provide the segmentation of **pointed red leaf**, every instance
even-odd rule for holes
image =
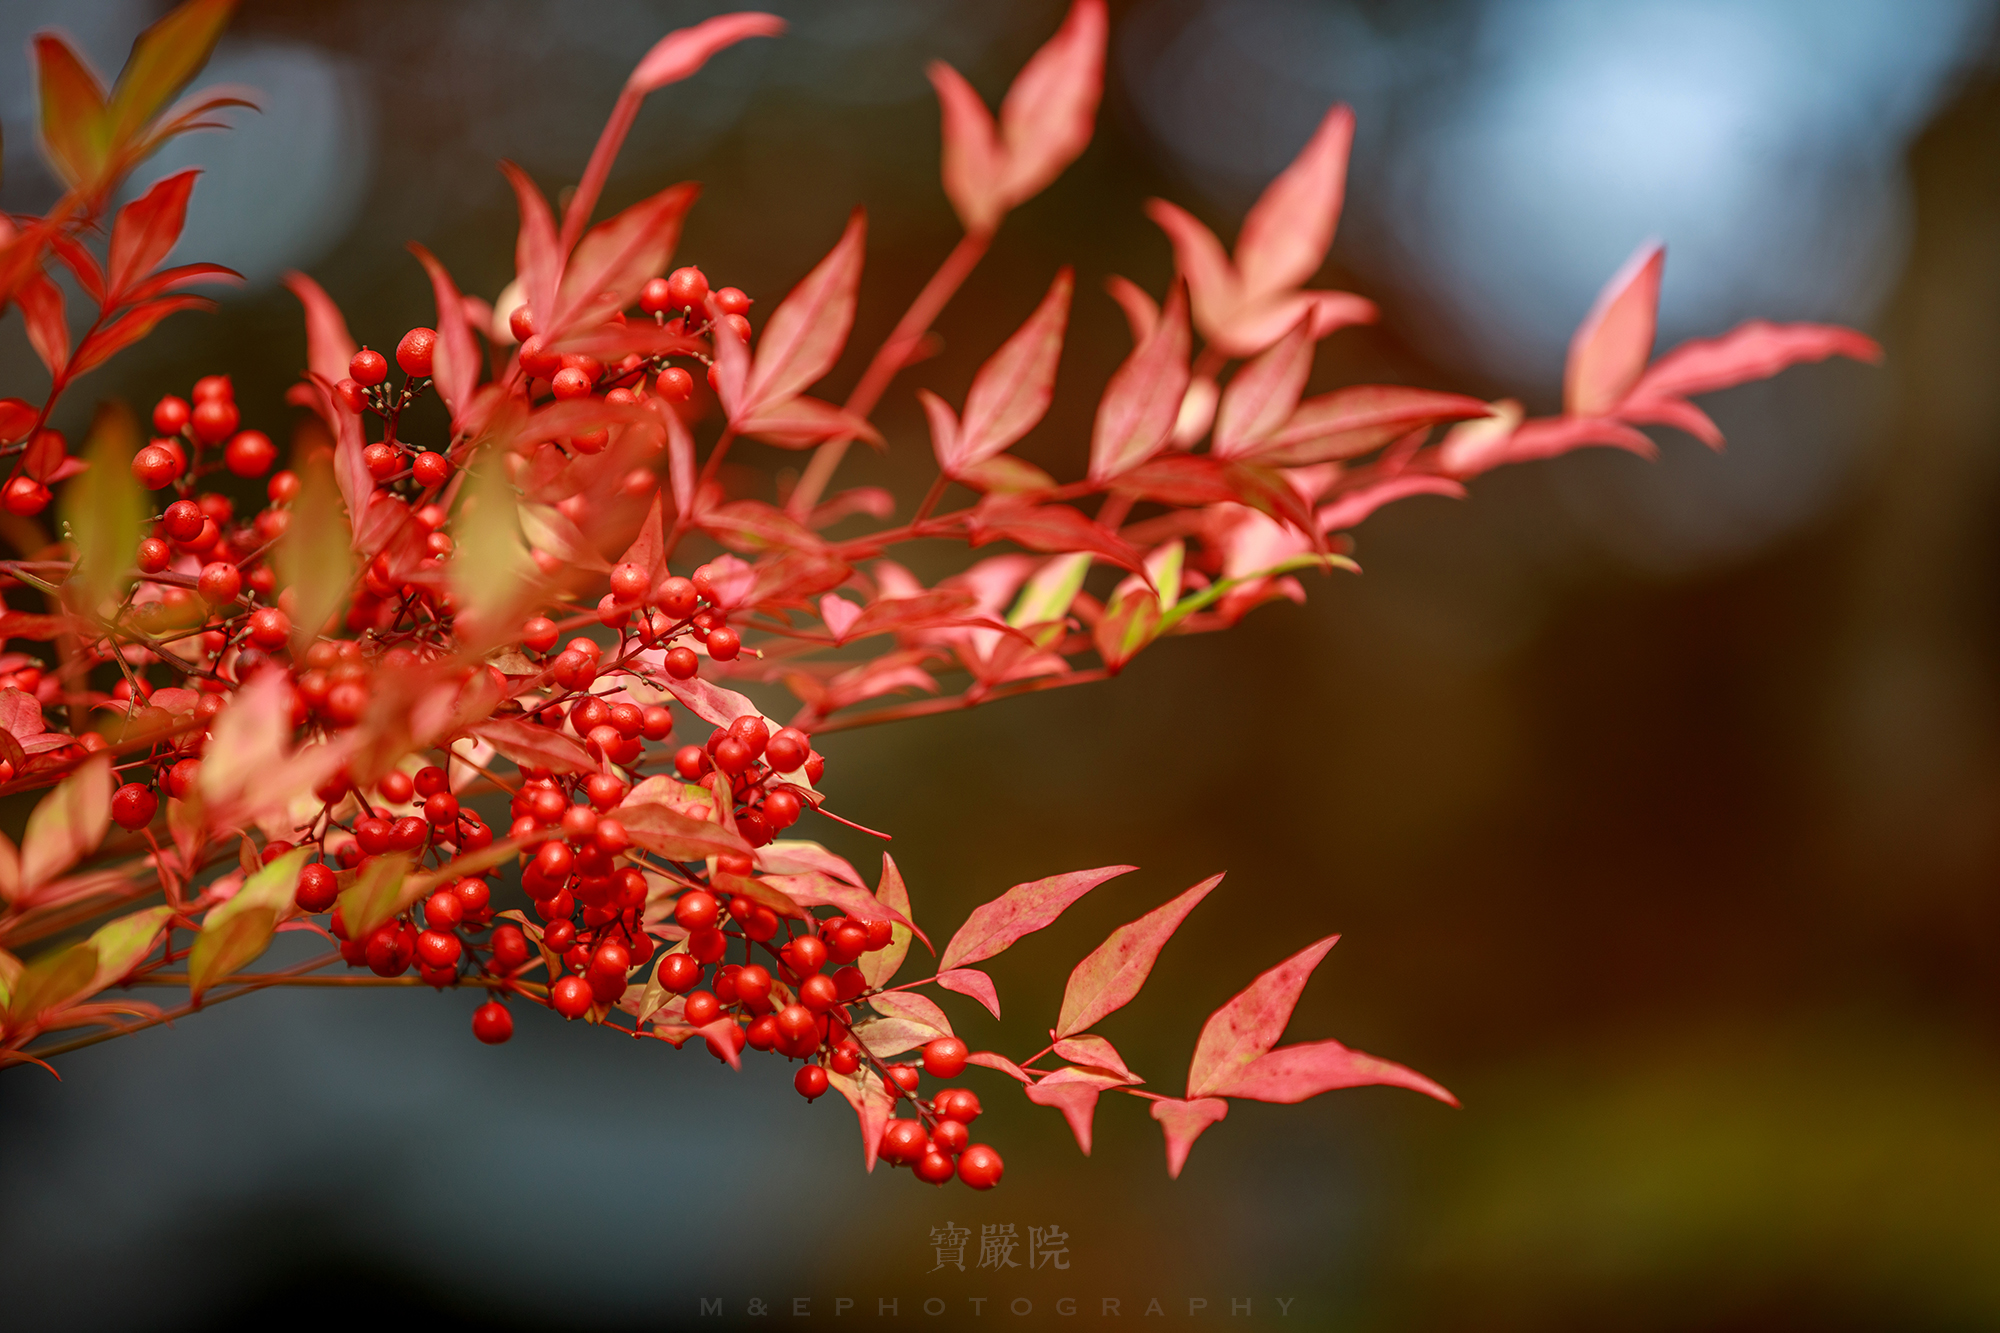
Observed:
[[[859,438],[877,444],[882,442],[881,435],[870,422],[843,407],[809,395],[799,394],[757,405],[749,414],[737,420],[737,429],[742,433],[784,448],[806,448],[836,436]],[[718,343],[730,335],[718,333]]]
[[[1029,1100],[1038,1105],[1053,1107],[1061,1111],[1075,1136],[1083,1155],[1090,1156],[1094,1110],[1101,1094],[1106,1088],[1121,1086],[1122,1081],[1116,1077],[1073,1068],[1063,1068],[1024,1089]]]
[[[74,237],[63,231],[49,233],[48,240],[50,248],[75,277],[87,296],[101,307],[105,302],[106,292],[103,270],[95,255]]]
[[[699,186],[688,183],[674,185],[633,205],[587,232],[568,257],[554,301],[558,309],[544,324],[540,310],[535,313],[539,325],[553,342],[572,329],[585,328],[632,304],[647,281],[663,272],[676,248],[684,219],[699,193]]]
[[[920,388],[916,391],[920,403],[924,408],[935,455],[941,471],[948,477],[963,471],[960,423],[949,404],[936,394],[927,389]]]
[[[64,298],[60,288],[44,272],[35,272],[20,282],[14,293],[14,299],[22,311],[30,344],[52,375],[60,374],[68,360],[70,348],[69,333]]]
[[[180,236],[185,223],[187,202],[200,169],[188,169],[166,177],[117,213],[110,242],[107,287],[113,305],[127,288],[148,274],[167,256]]]
[[[1494,463],[1520,463],[1552,458],[1588,445],[1620,448],[1649,460],[1657,455],[1657,447],[1649,437],[1622,422],[1608,418],[1551,417],[1527,420],[1513,432]]]
[[[1091,1034],[1056,1039],[1053,1049],[1057,1055],[1076,1064],[1106,1071],[1129,1085],[1145,1082],[1129,1069],[1109,1039]]]
[[[545,325],[552,322],[556,313],[556,296],[562,265],[553,213],[544,195],[522,169],[510,161],[502,160],[500,167],[515,191],[520,218],[516,247],[516,270],[529,308]],[[512,310],[501,313],[511,316]]]
[[[284,276],[284,283],[300,301],[305,310],[307,341],[307,364],[311,373],[334,385],[348,376],[350,363],[358,348],[337,305],[317,282],[299,271],[289,271]]]
[[[970,524],[971,541],[975,547],[1000,539],[1010,540],[1030,550],[1059,554],[1088,551],[1126,569],[1137,571],[1143,567],[1138,551],[1114,533],[1086,518],[1080,511],[1065,505],[1039,505],[1019,497],[995,494],[975,508]]]
[[[0,444],[10,444],[26,437],[39,421],[41,415],[31,404],[20,398],[0,398]]]
[[[1162,948],[1192,909],[1220,883],[1224,875],[1217,873],[1138,919],[1114,930],[1098,948],[1078,963],[1069,977],[1055,1031],[1060,1037],[1082,1032],[1129,1002],[1138,994]]]
[[[825,258],[808,273],[769,317],[760,337],[746,392],[752,410],[796,395],[824,376],[839,358],[852,324],[863,261],[866,229],[865,212],[855,209],[841,237]]]
[[[1187,282],[1194,323],[1211,342],[1224,332],[1242,304],[1241,282],[1233,263],[1212,231],[1186,211],[1163,199],[1149,199],[1145,207],[1148,215],[1166,233],[1173,248],[1178,274]]]
[[[645,94],[694,75],[715,53],[752,37],[775,37],[786,31],[786,21],[769,13],[747,11],[717,16],[692,26],[669,33],[650,49],[628,78],[625,90]]]
[[[976,91],[952,66],[935,60],[926,69],[940,102],[943,147],[941,169],[943,187],[967,233],[987,234],[996,228],[1007,209],[1003,194],[1006,159],[992,115]]]
[[[1137,466],[1166,446],[1189,381],[1190,336],[1184,287],[1177,281],[1169,296],[1158,325],[1111,377],[1096,414],[1091,449],[1090,480],[1102,483]]]
[[[1462,484],[1452,478],[1418,473],[1397,477],[1345,493],[1336,501],[1322,507],[1318,512],[1318,527],[1323,532],[1345,531],[1358,524],[1380,507],[1394,501],[1419,495],[1433,495],[1449,498],[1464,498],[1466,493]]]
[[[147,29],[136,40],[112,92],[108,109],[109,141],[115,146],[135,138],[206,64],[234,8],[234,0],[187,0]]]
[[[117,352],[144,338],[165,318],[182,310],[191,309],[214,310],[216,304],[206,297],[183,294],[162,297],[135,305],[113,321],[98,328],[79,346],[70,367],[72,379],[98,366]]]
[[[1059,271],[1042,301],[1018,330],[980,368],[967,395],[953,463],[945,470],[953,474],[1007,449],[1042,419],[1051,401],[1073,287],[1073,272],[1067,265]]]
[[[1242,1067],[1231,1077],[1211,1088],[1214,1094],[1286,1104],[1299,1102],[1326,1091],[1358,1086],[1387,1085],[1415,1090],[1457,1107],[1459,1103],[1449,1091],[1428,1078],[1401,1065],[1353,1050],[1329,1039],[1273,1049]]]
[[[1163,1098],[1152,1103],[1151,1114],[1162,1126],[1165,1135],[1170,1179],[1178,1178],[1193,1143],[1207,1127],[1226,1117],[1229,1103],[1219,1098],[1202,1098],[1183,1101]]]
[[[1574,417],[1597,417],[1611,413],[1639,381],[1650,359],[1655,333],[1665,246],[1654,240],[1643,245],[1601,291],[1594,306],[1572,337],[1565,374],[1564,413]]]
[[[576,741],[550,728],[513,718],[491,718],[470,728],[471,733],[487,740],[503,755],[518,763],[540,766],[562,773],[595,771],[598,766]]]
[[[872,1071],[863,1071],[853,1077],[829,1073],[829,1084],[844,1097],[857,1114],[863,1143],[865,1168],[871,1173],[875,1164],[883,1132],[891,1116],[894,1101],[881,1081]]]
[[[968,1063],[992,1069],[1004,1073],[1022,1083],[1032,1083],[1030,1076],[1011,1060],[991,1052],[973,1052],[968,1057]]]
[[[40,101],[40,133],[51,162],[69,185],[79,187],[94,184],[104,169],[111,146],[106,100],[101,81],[61,37],[45,31],[34,38]]]
[[[432,281],[437,312],[435,328],[438,338],[434,346],[432,379],[441,400],[456,420],[469,404],[478,379],[481,363],[471,330],[465,318],[464,303],[454,282],[441,263],[424,247],[412,242],[410,248],[424,266]]]
[[[1045,188],[1088,147],[1101,94],[1108,22],[1103,0],[1076,0],[1059,31],[1024,66],[1001,103],[999,125],[1005,153],[1003,192],[1005,207],[1015,207]]]
[[[892,979],[904,961],[913,935],[906,927],[893,929],[891,943],[883,949],[864,954],[857,964],[870,987],[881,987]],[[877,901],[908,919],[911,909],[910,898],[904,881],[892,857],[884,852],[882,870],[875,894]]]
[[[997,1019],[1002,1017],[996,989],[989,975],[977,969],[967,968],[956,968],[939,972],[936,983],[945,989],[977,999]]]
[[[199,282],[223,282],[240,284],[243,280],[241,273],[222,265],[209,263],[193,263],[157,271],[150,277],[138,283],[125,293],[125,299],[136,304],[170,292],[177,288]]]
[[[1073,902],[1107,880],[1137,868],[1130,866],[1114,866],[1075,872],[1070,872],[1015,886],[999,897],[975,909],[948,944],[938,963],[941,971],[996,956],[1021,937],[1050,925]]]
[[[1227,458],[1253,452],[1293,415],[1311,371],[1314,343],[1310,322],[1302,320],[1292,331],[1235,373],[1222,395],[1216,414],[1212,451],[1216,456]]]
[[[1159,307],[1147,293],[1135,283],[1118,275],[1112,275],[1105,280],[1105,289],[1120,306],[1127,319],[1135,346],[1146,341],[1157,324],[1159,316]]]
[[[1792,365],[1838,355],[1873,364],[1882,360],[1881,345],[1864,335],[1844,327],[1803,323],[1783,325],[1752,319],[1717,337],[1686,341],[1660,357],[1644,374],[1631,395],[1635,400],[1696,395],[1771,376]]]
[[[1342,205],[1349,153],[1354,129],[1354,114],[1345,104],[1332,106],[1301,153],[1265,190],[1246,217],[1235,248],[1236,266],[1247,296],[1252,299],[1300,286],[1320,268],[1332,242]]]
[[[667,573],[663,543],[663,507],[661,494],[655,489],[648,511],[633,541],[619,559],[618,563],[635,565],[647,574],[649,585],[656,584]]]
[[[1707,414],[1684,398],[1670,397],[1651,398],[1642,396],[1641,391],[1637,390],[1618,407],[1617,416],[1620,421],[1635,425],[1665,425],[1688,433],[1713,449],[1720,450],[1725,442],[1720,428]]]
[[[1209,1017],[1199,1038],[1189,1071],[1188,1096],[1193,1099],[1210,1096],[1237,1077],[1244,1068],[1271,1049],[1282,1034],[1310,974],[1339,938],[1337,934],[1320,940],[1263,974]]]
[[[1469,396],[1397,385],[1357,385],[1317,396],[1302,403],[1276,432],[1249,452],[1261,462],[1292,465],[1339,460],[1366,452],[1420,425],[1487,416],[1492,409],[1485,402]]]

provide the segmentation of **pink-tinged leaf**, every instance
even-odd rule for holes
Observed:
[[[1066,265],[1057,275],[1045,297],[1016,333],[980,368],[969,390],[954,458],[946,470],[950,475],[1006,450],[1040,421],[1050,404],[1074,283],[1072,270]]]
[[[1263,974],[1209,1017],[1198,1040],[1189,1071],[1188,1097],[1209,1097],[1234,1080],[1245,1068],[1272,1048],[1282,1034],[1309,976],[1339,938],[1337,934],[1320,940]]]
[[[1226,1117],[1229,1103],[1219,1098],[1200,1098],[1190,1100],[1162,1099],[1152,1102],[1151,1114],[1162,1126],[1165,1137],[1170,1179],[1178,1179],[1193,1143],[1207,1127]]]
[[[801,907],[834,906],[850,917],[863,922],[885,920],[906,931],[914,931],[919,938],[924,938],[903,910],[890,906],[865,890],[822,871],[811,870],[797,873],[770,873],[765,878],[765,882],[777,888]]]
[[[628,77],[625,90],[643,95],[692,76],[716,53],[748,38],[780,36],[787,28],[784,20],[770,13],[747,11],[717,16],[692,26],[669,33],[650,49]]]
[[[926,1026],[937,1035],[954,1035],[948,1017],[934,1002],[923,996],[910,991],[892,991],[870,997],[868,1003],[882,1014]]]
[[[107,285],[110,304],[117,304],[129,287],[148,274],[165,258],[179,239],[185,224],[187,203],[200,169],[187,169],[162,179],[139,198],[117,211],[110,240]]]
[[[59,374],[68,361],[70,344],[64,297],[60,289],[45,273],[37,272],[24,279],[15,290],[14,297],[22,312],[31,346],[53,376]]]
[[[292,271],[284,275],[284,283],[300,301],[305,310],[307,339],[307,365],[312,374],[324,379],[329,386],[348,376],[350,363],[358,348],[338,307],[319,284],[303,273]]]
[[[1140,553],[1116,534],[1086,518],[1080,511],[1065,505],[1036,505],[1030,500],[996,494],[977,506],[969,525],[970,540],[975,547],[997,540],[1010,540],[1030,550],[1056,554],[1090,552],[1124,568],[1136,571],[1142,568]]]
[[[1006,1074],[1025,1084],[1033,1081],[1027,1073],[1011,1060],[992,1052],[973,1052],[968,1057],[968,1063],[992,1069]]]
[[[440,262],[424,247],[412,242],[409,247],[423,265],[432,280],[437,311],[432,380],[442,401],[455,420],[470,403],[479,375],[481,360],[470,328],[466,320],[462,298],[453,280]]]
[[[553,342],[572,329],[598,322],[633,303],[644,284],[664,270],[677,245],[684,218],[700,192],[697,184],[674,185],[633,205],[585,234],[567,260],[555,300],[558,310],[543,325],[540,311],[535,312],[539,326]]]
[[[975,909],[948,944],[938,963],[941,971],[993,957],[1024,936],[1052,924],[1070,904],[1107,880],[1136,869],[1132,866],[1112,866],[1077,872],[1070,872],[1015,886],[999,897]]]
[[[856,638],[935,625],[957,625],[981,619],[971,613],[976,599],[967,591],[960,589],[935,589],[912,597],[884,598],[870,604],[849,626],[845,637]]]
[[[21,883],[29,892],[77,864],[99,846],[109,829],[112,780],[108,755],[93,756],[53,789],[30,813],[21,846]]]
[[[1050,184],[1089,144],[1101,95],[1108,22],[1103,0],[1076,0],[1059,31],[1025,64],[1002,102],[998,119],[1005,155],[1002,192],[1005,207],[1016,207]]]
[[[1190,343],[1185,290],[1176,282],[1153,334],[1136,348],[1112,376],[1096,413],[1091,450],[1090,480],[1102,483],[1144,462],[1167,444],[1191,376],[1188,363]]]
[[[864,211],[855,209],[841,237],[824,259],[792,290],[769,317],[760,337],[746,392],[753,414],[756,407],[791,397],[822,378],[837,362],[852,324],[864,255],[866,224]]]
[[[26,437],[37,425],[40,415],[36,408],[22,399],[16,398],[0,399],[0,444],[11,444]]]
[[[695,464],[695,447],[692,434],[677,412],[660,400],[655,398],[654,403],[659,403],[667,434],[669,482],[677,514],[692,515],[696,506],[697,474]],[[736,346],[741,361],[741,346],[739,342]]]
[[[883,1132],[891,1116],[894,1100],[881,1081],[871,1070],[864,1070],[852,1077],[830,1072],[829,1084],[845,1098],[856,1112],[862,1136],[866,1169],[871,1172],[875,1164]]]
[[[705,721],[714,726],[727,727],[740,717],[762,717],[761,713],[747,697],[698,676],[685,681],[669,678],[668,687],[677,700]]]
[[[106,100],[101,81],[59,36],[45,32],[33,38],[40,98],[40,133],[50,161],[71,187],[86,187],[96,183],[105,166],[111,147]]]
[[[134,43],[111,96],[107,110],[110,143],[117,145],[136,137],[207,62],[235,6],[234,0],[188,0],[146,29]]]
[[[713,822],[699,820],[658,802],[629,802],[618,807],[617,817],[634,844],[673,860],[692,862],[726,854],[744,855],[750,849],[741,836]]]
[[[1357,525],[1379,508],[1397,500],[1423,495],[1462,499],[1466,493],[1464,487],[1453,478],[1424,474],[1410,474],[1348,492],[1318,511],[1318,524],[1322,532],[1344,531]]]
[[[223,265],[208,263],[194,263],[161,270],[132,287],[125,297],[128,302],[141,303],[193,283],[220,282],[240,285],[243,279],[241,274]]]
[[[1159,307],[1147,293],[1135,283],[1118,275],[1112,275],[1105,280],[1105,290],[1120,306],[1127,319],[1135,346],[1146,341],[1158,323]]]
[[[996,1019],[1002,1017],[996,989],[989,975],[977,969],[967,968],[955,968],[939,972],[936,983],[945,989],[977,999]]]
[[[650,587],[664,577],[667,571],[662,535],[664,518],[662,497],[656,489],[649,506],[648,512],[632,542],[617,563],[635,565],[647,574]]]
[[[492,718],[469,729],[471,733],[488,741],[504,756],[517,763],[548,768],[556,772],[595,772],[598,766],[577,742],[550,728],[512,718]]]
[[[1145,1082],[1128,1068],[1111,1042],[1101,1036],[1087,1034],[1057,1039],[1053,1049],[1058,1056],[1075,1064],[1105,1071],[1127,1084],[1136,1084]]]
[[[1662,425],[1681,430],[1693,436],[1712,449],[1721,450],[1725,441],[1719,426],[1701,409],[1682,398],[1645,398],[1636,392],[1619,406],[1617,415],[1620,420],[1633,425]]]
[[[1601,291],[1591,311],[1572,337],[1565,373],[1564,414],[1573,417],[1596,417],[1610,414],[1641,380],[1653,348],[1665,245],[1652,240],[1641,247]]]
[[[898,925],[893,930],[890,944],[882,949],[865,954],[856,963],[871,988],[884,986],[893,978],[905,959],[913,933],[908,927]],[[904,881],[892,857],[886,851],[883,855],[883,869],[874,895],[879,903],[909,920],[911,910],[910,898]]]
[[[1631,426],[1610,418],[1553,417],[1528,420],[1516,429],[1509,439],[1501,462],[1520,463],[1556,457],[1582,447],[1598,446],[1619,448],[1649,460],[1657,456],[1657,447],[1651,439]]]
[[[1251,453],[1293,416],[1311,370],[1314,342],[1309,322],[1302,320],[1292,331],[1236,373],[1223,392],[1216,413],[1212,453],[1225,458]]]
[[[710,313],[713,326],[713,345],[715,384],[717,395],[731,424],[740,430],[751,406],[747,394],[751,365],[750,349],[732,324],[720,318],[711,298]]]
[[[1456,1107],[1459,1103],[1449,1091],[1428,1078],[1401,1065],[1353,1050],[1331,1039],[1278,1048],[1264,1054],[1212,1089],[1216,1094],[1292,1105],[1326,1091],[1359,1086],[1384,1085],[1413,1089]]]
[[[100,365],[118,352],[144,338],[168,316],[188,309],[213,310],[216,303],[204,297],[182,294],[162,297],[136,305],[109,323],[97,328],[78,348],[70,367],[70,378],[75,378]]]
[[[1332,242],[1342,206],[1347,165],[1355,123],[1352,111],[1344,105],[1332,106],[1299,156],[1268,186],[1246,217],[1235,247],[1235,263],[1247,295],[1254,298],[1300,286],[1319,269]]]
[[[930,390],[919,388],[916,392],[921,405],[924,409],[936,459],[942,472],[947,476],[952,476],[962,470],[961,428],[957,418],[948,403]]]
[[[1468,420],[1452,427],[1447,433],[1436,454],[1437,467],[1449,475],[1463,479],[1472,477],[1504,462],[1507,446],[1513,434],[1525,418],[1522,406],[1517,400],[1505,399],[1488,404],[1491,416]]]
[[[1166,200],[1152,199],[1145,204],[1148,216],[1166,233],[1174,251],[1177,270],[1188,286],[1195,325],[1212,341],[1226,332],[1242,303],[1241,281],[1233,264],[1213,232],[1187,212]]]
[[[1259,461],[1279,465],[1300,465],[1338,460],[1364,453],[1421,425],[1483,417],[1492,411],[1487,403],[1469,396],[1396,385],[1358,385],[1317,396],[1300,404],[1281,427],[1251,452]]]
[[[1076,1138],[1083,1155],[1090,1156],[1094,1110],[1103,1089],[1120,1085],[1121,1080],[1066,1067],[1027,1087],[1024,1091],[1031,1102],[1060,1110]]]
[[[878,446],[882,443],[882,436],[871,423],[849,410],[824,400],[802,394],[762,404],[736,422],[739,432],[781,447],[805,449],[835,436],[858,437]]]
[[[1155,910],[1113,931],[1102,944],[1074,968],[1067,983],[1055,1032],[1063,1037],[1084,1031],[1132,1000],[1141,989],[1161,950],[1191,910],[1221,882],[1222,874],[1204,880]]]
[[[1007,208],[1004,196],[1005,151],[1000,143],[993,117],[976,91],[955,69],[941,61],[933,61],[926,70],[940,102],[943,147],[941,169],[943,187],[967,233],[990,234],[998,225]]]
[[[75,277],[87,296],[100,306],[104,305],[106,296],[103,270],[94,254],[74,237],[65,232],[57,231],[49,234],[48,243],[55,255]]]
[[[1660,357],[1642,376],[1632,394],[1633,399],[1653,399],[1701,394],[1774,375],[1789,366],[1839,355],[1875,365],[1882,359],[1882,348],[1875,341],[1849,328],[1805,323],[1783,325],[1752,319],[1717,337],[1686,341]]]
[[[553,320],[556,312],[556,297],[562,266],[554,216],[546,198],[524,171],[512,162],[503,160],[500,166],[515,191],[520,217],[516,248],[516,269],[531,312],[546,324]],[[501,312],[511,317],[513,311]]]

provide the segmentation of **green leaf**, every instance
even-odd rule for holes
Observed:
[[[109,756],[99,755],[90,758],[43,799],[29,816],[21,851],[21,883],[28,892],[60,875],[97,849],[109,829],[112,783]]]
[[[31,1024],[42,1013],[88,992],[98,973],[98,955],[94,945],[84,942],[38,957],[25,968],[12,990],[7,1013],[7,1027],[18,1028]]]
[[[147,955],[158,941],[162,930],[173,915],[173,909],[166,906],[155,906],[115,919],[96,930],[86,942],[96,948],[98,965],[95,982],[99,989],[119,980]]]
[[[300,494],[291,506],[291,522],[275,554],[281,582],[293,591],[294,651],[302,653],[346,602],[353,578],[350,550],[350,529],[344,514],[339,490],[329,465],[322,460],[302,468]]]
[[[72,188],[94,185],[102,174],[109,157],[110,140],[105,96],[101,83],[76,52],[54,33],[41,33],[34,40],[40,98],[40,127],[47,155],[57,171]]]
[[[140,440],[138,424],[129,409],[118,403],[106,403],[97,413],[82,451],[89,468],[64,488],[60,513],[74,535],[78,561],[69,583],[75,590],[74,603],[88,615],[110,615],[124,591],[147,506],[142,489],[131,473],[131,460]]]
[[[495,642],[514,633],[524,591],[531,586],[536,572],[522,537],[517,497],[499,458],[491,450],[470,472],[458,530],[458,547],[449,572],[462,623],[474,627],[480,641]]]
[[[1090,568],[1092,557],[1087,551],[1058,556],[1047,562],[1025,584],[1006,620],[1009,625],[1022,630],[1034,625],[1046,627],[1035,636],[1040,647],[1047,648],[1060,638],[1061,626]]]
[[[1234,578],[1220,580],[1189,596],[1164,614],[1156,631],[1156,637],[1167,633],[1186,617],[1211,605],[1236,587],[1261,579],[1312,568],[1328,570],[1339,568],[1359,573],[1359,566],[1351,559],[1337,555],[1302,554],[1288,559],[1267,569]]]
[[[394,918],[403,907],[402,897],[406,878],[412,862],[406,853],[393,853],[373,859],[353,885],[339,894],[338,907],[350,938],[364,939],[383,924]]]
[[[235,0],[188,0],[142,33],[135,42],[111,96],[108,112],[108,143],[121,145],[132,141],[195,76],[207,62],[233,10]]]
[[[303,847],[280,856],[251,876],[232,898],[208,912],[188,958],[191,996],[198,1000],[205,991],[262,954],[272,938],[278,920],[293,901],[300,871],[310,853]]]

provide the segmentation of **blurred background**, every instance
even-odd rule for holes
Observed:
[[[1071,964],[1108,931],[1217,869],[1230,872],[1107,1033],[1157,1090],[1176,1092],[1201,1019],[1259,971],[1327,932],[1345,936],[1306,991],[1288,1039],[1334,1036],[1437,1077],[1465,1107],[1369,1088],[1285,1108],[1238,1102],[1169,1183],[1157,1128],[1131,1099],[1106,1099],[1087,1162],[1055,1115],[978,1080],[1008,1180],[985,1196],[861,1170],[852,1116],[836,1101],[804,1105],[772,1061],[732,1074],[707,1056],[524,1020],[510,1046],[477,1046],[457,993],[277,993],[68,1058],[62,1084],[27,1069],[0,1076],[0,1230],[10,1323],[23,1328],[231,1329],[319,1315],[431,1327],[629,1328],[792,1321],[790,1299],[896,1299],[907,1323],[927,1296],[1030,1298],[1044,1323],[1059,1296],[1202,1322],[1251,1297],[1252,1319],[1326,1328],[1955,1329],[2000,1326],[2000,601],[2000,106],[1991,0],[1627,0],[1136,0],[1115,4],[1108,93],[1090,152],[1008,224],[940,328],[943,354],[897,383],[879,415],[892,447],[848,471],[913,500],[932,473],[913,386],[953,398],[1066,261],[1081,281],[1055,409],[1020,452],[1064,476],[1081,473],[1095,393],[1128,344],[1104,276],[1165,288],[1171,256],[1139,205],[1156,193],[1189,205],[1223,235],[1336,99],[1360,115],[1346,216],[1322,281],[1381,300],[1383,322],[1323,343],[1314,388],[1389,379],[1557,404],[1564,345],[1598,287],[1645,237],[1667,240],[1661,347],[1756,316],[1852,322],[1885,342],[1886,366],[1816,365],[1706,401],[1731,440],[1720,456],[1665,431],[1658,465],[1604,452],[1491,475],[1468,501],[1405,501],[1359,529],[1364,576],[1310,581],[1310,604],[1265,607],[1230,635],[1157,645],[1116,682],[828,740],[828,789],[849,816],[885,829],[933,935],[1008,884],[1087,864],[1141,864],[995,963],[1007,1020],[950,1002],[974,1046],[1034,1050]],[[231,133],[183,139],[147,173],[206,166],[182,252],[245,272],[218,316],[179,315],[72,395],[69,430],[105,395],[143,403],[226,369],[250,423],[283,438],[305,345],[284,269],[313,273],[375,347],[432,318],[428,284],[402,244],[419,239],[488,299],[511,275],[514,209],[494,160],[512,156],[552,192],[575,180],[624,74],[652,40],[719,7],[662,1],[248,4],[204,80],[256,86],[266,108]],[[706,183],[679,255],[771,306],[866,204],[870,272],[836,397],[958,234],[935,179],[939,132],[923,62],[951,60],[993,101],[1062,14],[1046,0],[773,0],[793,34],[740,47],[647,103],[606,195],[617,206],[679,178]],[[57,23],[107,72],[163,6],[139,0],[15,0],[0,9],[1,206],[38,210],[57,192],[34,149],[27,37]],[[934,1226],[1063,1228],[1070,1271],[932,1273]],[[0,327],[7,393],[45,383],[13,318]],[[762,496],[796,455],[747,454],[731,485]],[[808,832],[868,866],[876,845],[825,822]]]

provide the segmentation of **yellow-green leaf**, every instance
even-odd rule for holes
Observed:
[[[489,450],[484,460],[472,470],[457,535],[459,544],[449,572],[462,623],[467,623],[479,642],[496,643],[513,634],[524,594],[532,585],[536,573],[523,539],[515,491],[494,451]]]
[[[93,933],[87,942],[96,949],[98,968],[94,983],[99,989],[118,981],[150,952],[173,913],[173,908],[157,906],[123,916],[106,924]]]
[[[293,651],[302,653],[345,602],[353,579],[349,526],[331,468],[323,461],[302,469],[300,494],[292,505],[290,525],[276,552],[279,576],[293,596]]]
[[[234,7],[234,0],[189,0],[148,28],[135,42],[111,96],[108,112],[110,142],[121,144],[136,137],[207,62]]]
[[[86,941],[40,957],[28,964],[13,987],[7,1011],[8,1026],[15,1029],[25,1026],[49,1009],[88,993],[98,973],[97,949]]]
[[[299,873],[309,853],[302,847],[278,857],[247,880],[235,895],[209,912],[191,950],[189,962],[190,992],[197,1000],[206,990],[260,955],[271,941],[277,922],[294,899]]]
[[[98,848],[109,828],[112,780],[108,755],[94,755],[48,794],[30,814],[20,855],[23,890],[31,891],[67,870]]]
[[[131,472],[131,461],[139,442],[139,427],[131,412],[120,403],[106,403],[97,413],[82,451],[89,468],[64,488],[60,513],[74,536],[78,561],[70,581],[75,590],[73,604],[88,615],[110,615],[124,590],[147,505],[141,488]]]
[[[411,860],[407,854],[393,853],[373,859],[353,885],[339,895],[338,908],[350,938],[364,939],[381,925],[394,918],[404,905],[401,899]]]

